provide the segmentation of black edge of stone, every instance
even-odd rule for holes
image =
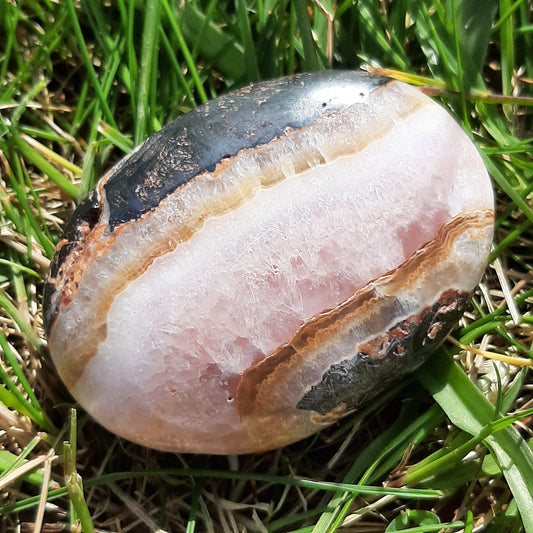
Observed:
[[[344,407],[343,411],[349,412],[367,403],[384,391],[395,382],[417,369],[446,338],[464,312],[469,300],[469,294],[459,293],[455,305],[448,309],[438,302],[425,312],[419,323],[407,326],[404,322],[396,324],[391,330],[398,328],[408,329],[408,333],[402,338],[391,338],[386,354],[381,358],[372,358],[368,354],[358,353],[353,357],[332,366],[323,376],[322,381],[306,393],[297,405],[298,409],[314,411],[322,415],[326,415],[340,406]],[[439,323],[442,325],[434,337],[427,336],[434,325]],[[445,312],[439,312],[443,307]]]
[[[81,230],[82,224],[87,224],[90,230],[99,222],[101,215],[101,207],[96,189],[93,189],[82,203],[78,206],[65,226],[62,241],[67,241],[60,244],[51,260],[48,277],[43,289],[43,323],[46,335],[48,335],[50,330],[51,325],[54,321],[57,314],[59,302],[59,295],[52,281],[61,276],[61,268],[64,262],[73,249],[75,249],[84,238]]]
[[[279,137],[289,128],[297,129],[310,125],[320,117],[345,109],[349,104],[331,99],[318,100],[311,96],[321,89],[331,89],[336,85],[353,85],[354,95],[364,91],[371,91],[389,82],[388,78],[347,71],[323,71],[258,83],[220,97],[180,117],[149,138],[139,149],[129,156],[127,164],[117,166],[104,188],[109,208],[109,226],[110,232],[119,225],[139,218],[156,207],[172,192],[205,170],[212,171],[222,159],[233,157],[243,149],[250,149]]]
[[[83,224],[87,225],[88,229],[92,229],[100,222],[101,212],[101,206],[96,189],[92,189],[89,194],[78,206],[71,217],[65,225],[62,239],[66,240],[70,243],[77,243],[83,240],[83,237],[81,229]],[[55,278],[55,274],[51,271],[51,276]]]
[[[43,325],[46,336],[49,335],[51,326],[57,316],[59,299],[57,291],[53,284],[47,281],[46,280],[43,290]]]

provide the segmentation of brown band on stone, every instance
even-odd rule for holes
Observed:
[[[466,231],[472,232],[493,225],[493,211],[463,213],[443,226],[434,240],[430,242],[395,270],[366,285],[349,299],[333,309],[324,311],[301,326],[292,339],[267,357],[261,362],[245,371],[238,386],[236,402],[239,412],[243,417],[272,412],[284,407],[295,407],[302,397],[291,393],[291,379],[302,383],[302,375],[308,370],[318,384],[329,368],[323,364],[329,357],[327,346],[331,339],[349,338],[351,329],[358,329],[359,334],[367,340],[358,345],[348,346],[353,356],[364,351],[369,358],[379,359],[388,352],[381,350],[387,336],[400,338],[408,334],[412,325],[421,320],[429,309],[436,304],[440,309],[439,300],[449,300],[448,296],[454,292],[451,286],[437,292],[436,300],[428,301],[412,316],[405,317],[403,321],[387,326],[380,318],[394,316],[394,307],[401,307],[402,294],[409,295],[420,283],[420,276],[427,276],[434,271],[441,278],[439,268],[450,254],[456,238]],[[427,334],[430,338],[437,336],[439,326],[438,321],[432,324]],[[456,293],[455,297],[464,299],[464,294]],[[453,312],[452,322],[456,318]]]

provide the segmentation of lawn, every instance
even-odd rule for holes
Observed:
[[[329,532],[434,531],[533,532],[533,120],[533,4],[527,0],[375,0],[315,1],[295,0],[179,1],[0,0],[0,381],[0,530],[9,531]],[[263,79],[330,68],[363,70],[384,74],[418,86],[450,112],[476,144],[492,178],[496,196],[495,238],[489,266],[462,319],[437,353],[412,378],[376,402],[314,436],[279,450],[238,457],[163,453],[141,447],[107,432],[77,405],[59,379],[48,354],[42,315],[42,293],[50,262],[66,221],[99,178],[134,147],[173,119],[223,93]]]

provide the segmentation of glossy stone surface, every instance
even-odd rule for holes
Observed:
[[[311,434],[361,406],[416,368],[442,341],[460,317],[485,268],[492,238],[494,193],[477,150],[452,117],[416,89],[392,80],[350,72],[321,72],[266,82],[221,97],[177,119],[145,142],[102,179],[69,221],[53,262],[44,297],[50,351],[60,375],[77,400],[105,427],[131,440],[162,450],[209,453],[246,453],[280,447]]]

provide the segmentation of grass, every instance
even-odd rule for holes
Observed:
[[[2,530],[61,527],[75,531],[358,531],[446,531],[533,532],[533,382],[531,375],[533,328],[533,179],[532,140],[533,28],[531,3],[521,0],[484,0],[482,9],[475,0],[314,1],[294,0],[218,1],[118,0],[111,2],[32,0],[0,1],[0,348],[2,352],[0,375],[0,518]],[[466,314],[451,338],[402,392],[400,388],[367,409],[300,443],[264,454],[230,457],[165,454],[144,449],[111,435],[86,416],[60,384],[47,356],[40,305],[43,280],[64,222],[101,174],[135,145],[175,117],[221,93],[253,81],[308,70],[361,67],[376,69],[421,86],[450,110],[478,145],[493,179],[497,195],[496,233],[491,262]]]

